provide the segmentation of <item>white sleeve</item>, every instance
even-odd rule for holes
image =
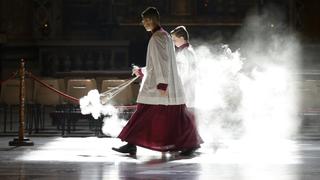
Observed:
[[[168,84],[168,60],[167,43],[168,43],[165,37],[166,36],[156,35],[158,36],[153,36],[150,41],[150,52],[153,68],[154,73],[156,82],[156,84],[160,84],[160,83],[164,84]]]

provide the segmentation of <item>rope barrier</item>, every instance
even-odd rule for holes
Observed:
[[[53,91],[66,98],[67,98],[76,103],[79,104],[79,99],[71,96],[60,91],[52,87],[44,82],[43,82],[38,78],[35,76],[30,72],[26,72],[26,74],[30,76],[33,79],[39,83]]]
[[[17,71],[13,73],[12,72],[11,77],[10,75],[7,79],[3,80],[0,81],[0,85],[16,77],[18,73],[18,71]]]
[[[14,140],[9,142],[10,147],[11,146],[32,146],[33,142],[26,138],[24,136],[25,104],[25,75],[27,75],[35,81],[39,83],[45,87],[74,102],[78,104],[79,104],[79,99],[71,96],[60,91],[52,87],[35,76],[32,73],[25,70],[25,63],[24,59],[21,59],[21,62],[19,70],[15,72],[8,78],[4,80],[0,80],[0,85],[5,82],[16,77],[19,72],[20,78],[20,90],[19,95],[20,99],[19,114],[19,137],[14,139]],[[100,96],[104,95],[108,95],[109,99],[115,96],[127,86],[135,80],[137,78],[132,78],[134,79],[129,80],[117,87],[116,86],[117,90],[111,92],[100,94]],[[119,106],[119,108],[123,108],[126,106]]]
[[[101,98],[109,100],[114,97],[127,87],[129,85],[137,79],[139,77],[135,77],[121,84],[120,85],[109,90],[100,94],[101,96]],[[52,87],[35,76],[30,72],[27,71],[26,74],[37,82],[48,88],[53,91],[66,98],[67,98],[76,103],[79,104],[79,99],[71,96],[60,91]],[[134,105],[130,105],[132,106],[114,106],[119,109],[129,108],[133,108],[137,107]],[[108,102],[106,101],[105,101],[103,102]]]

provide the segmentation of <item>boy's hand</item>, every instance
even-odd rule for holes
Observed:
[[[132,76],[134,74],[139,77],[140,76],[141,76],[140,68],[137,66],[133,66],[132,72]]]

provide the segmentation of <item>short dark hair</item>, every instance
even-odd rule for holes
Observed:
[[[187,41],[189,41],[189,35],[188,31],[187,31],[185,26],[179,26],[177,27],[170,32],[170,34],[172,34],[179,38],[182,37]]]
[[[146,8],[141,14],[141,17],[144,18],[148,18],[153,19],[159,21],[160,21],[160,15],[158,11],[155,7],[150,7]]]

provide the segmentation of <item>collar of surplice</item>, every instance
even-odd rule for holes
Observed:
[[[191,45],[188,43],[186,43],[178,47],[176,47],[176,52],[180,52],[181,51],[185,48],[187,48]]]
[[[158,25],[150,32],[153,34],[158,31],[163,29],[162,28],[162,27]]]

